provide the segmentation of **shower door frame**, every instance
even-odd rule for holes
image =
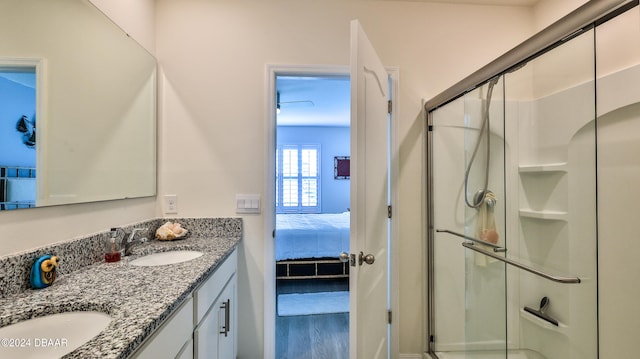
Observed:
[[[424,149],[426,158],[426,164],[423,175],[426,181],[426,191],[424,199],[426,218],[426,274],[426,300],[427,318],[425,352],[431,357],[437,359],[435,344],[435,319],[436,313],[434,292],[435,288],[434,258],[435,226],[434,181],[433,172],[434,166],[433,147],[433,111],[459,98],[481,86],[491,79],[516,70],[531,60],[587,31],[639,5],[640,0],[591,0],[514,48],[465,78],[451,87],[422,104],[425,110],[426,132]],[[555,281],[570,283],[579,283],[579,278],[550,278],[545,274],[520,265],[516,262],[502,260],[507,263]]]

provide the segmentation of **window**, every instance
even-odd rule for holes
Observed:
[[[289,212],[290,213],[320,213],[320,169],[319,165],[320,151],[320,145],[280,145],[277,149],[276,174],[277,172],[276,187],[276,211],[279,213]]]

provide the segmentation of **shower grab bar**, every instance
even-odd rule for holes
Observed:
[[[459,237],[475,242],[492,247],[494,252],[506,252],[506,248],[497,245],[490,242],[489,242],[472,237],[467,236],[463,234],[448,230],[444,229],[436,229],[436,232],[441,233],[446,233]]]
[[[508,264],[524,270],[539,276],[550,280],[555,282],[568,284],[577,283],[581,282],[580,278],[576,277],[568,277],[556,276],[545,273],[538,270],[517,262],[508,258],[502,257],[486,250],[477,247],[472,243],[464,242],[466,243],[461,243],[464,247],[480,253]]]

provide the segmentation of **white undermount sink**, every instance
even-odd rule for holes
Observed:
[[[0,348],[0,358],[19,358],[23,359],[38,358],[57,358],[73,351],[87,342],[104,330],[108,326],[112,319],[108,314],[95,311],[73,311],[53,314],[26,320],[0,328],[0,338],[2,342]]]
[[[146,255],[131,261],[130,260],[130,264],[136,266],[157,266],[173,264],[189,261],[199,257],[203,255],[203,253],[198,251],[182,250],[173,250],[175,251],[162,252]]]

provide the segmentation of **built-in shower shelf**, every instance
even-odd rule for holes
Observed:
[[[548,330],[557,332],[568,336],[568,332],[569,326],[561,322],[558,322],[558,326],[556,326],[527,312],[523,309],[520,309],[520,317],[537,326]]]
[[[519,212],[520,217],[547,220],[554,220],[567,221],[568,217],[568,213],[561,211],[539,211],[528,209],[520,209]]]
[[[523,165],[519,166],[519,173],[529,173],[536,174],[534,173],[557,172],[567,172],[567,165],[566,161],[561,163],[553,163],[537,165]]]

